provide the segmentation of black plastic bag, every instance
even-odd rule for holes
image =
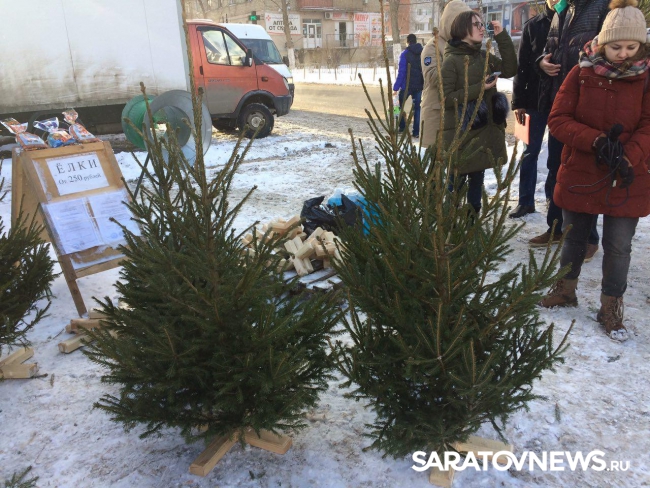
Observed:
[[[312,198],[304,202],[301,217],[304,219],[303,228],[306,234],[310,235],[316,228],[320,227],[327,231],[331,231],[337,233],[341,225],[353,226],[361,222],[360,210],[358,206],[347,197],[341,194],[341,205],[338,206],[334,205],[323,204],[324,196]]]

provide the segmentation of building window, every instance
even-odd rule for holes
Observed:
[[[416,23],[415,26],[415,30],[418,31],[424,31],[425,29],[425,24],[423,23]]]
[[[422,9],[417,9],[417,15],[420,16],[422,15]]]

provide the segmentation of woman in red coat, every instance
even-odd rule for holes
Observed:
[[[649,60],[650,51],[646,45],[646,26],[644,17],[635,0],[613,0],[599,35],[586,45],[580,55],[579,64],[567,76],[554,102],[547,124],[552,135],[565,144],[553,199],[563,210],[563,230],[571,224],[561,255],[561,266],[571,264],[571,272],[557,282],[540,304],[545,307],[577,305],[576,288],[593,219],[603,213],[603,271],[601,305],[597,318],[610,338],[620,341],[627,340],[627,331],[623,323],[623,295],[626,289],[632,241],[639,218],[650,214],[650,92],[648,88]]]

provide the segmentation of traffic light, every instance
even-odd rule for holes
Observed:
[[[257,24],[258,16],[257,18],[256,11],[251,11],[251,14],[249,15],[249,19],[253,24]]]

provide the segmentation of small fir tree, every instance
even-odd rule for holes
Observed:
[[[273,253],[282,241],[267,234],[258,240],[253,253],[244,253],[240,238],[251,229],[233,231],[234,220],[251,193],[234,205],[228,200],[233,178],[251,143],[239,155],[241,138],[227,164],[208,177],[200,137],[200,98],[194,97],[196,158],[192,164],[185,158],[173,132],[167,127],[167,138],[145,138],[152,165],[138,199],[128,205],[143,232],[140,238],[125,230],[126,258],[117,287],[126,308],[119,308],[107,299],[101,303],[107,326],[91,334],[95,340],[86,350],[89,357],[109,370],[102,380],[119,387],[119,394],[106,394],[96,405],[129,429],[140,423],[146,426],[142,438],[168,427],[177,427],[189,440],[198,435],[206,437],[243,431],[248,428],[276,431],[302,428],[304,411],[316,404],[319,394],[326,389],[332,364],[326,348],[328,338],[341,316],[336,293],[306,298],[288,293],[294,283],[285,281],[278,269],[280,255]],[[199,435],[196,430],[199,425],[207,429]]]
[[[49,254],[49,246],[41,238],[42,227],[36,224],[33,218],[25,215],[21,211],[18,218],[12,227],[5,232],[4,222],[0,217],[0,356],[6,346],[26,346],[30,343],[25,336],[45,315],[50,305],[50,286],[54,278],[53,269],[54,263]],[[8,193],[3,191],[4,177],[0,182],[0,203]],[[48,300],[46,304],[38,302],[44,299]],[[0,173],[3,166],[0,162]]]
[[[347,379],[345,386],[355,385],[349,397],[368,402],[376,413],[376,421],[368,426],[372,447],[397,457],[421,450],[443,452],[459,441],[464,441],[488,421],[499,432],[510,414],[538,397],[532,391],[532,383],[561,359],[568,333],[554,348],[552,327],[540,320],[536,306],[542,291],[559,277],[555,271],[560,251],[547,251],[541,264],[537,263],[531,250],[527,264],[512,263],[510,241],[523,225],[509,225],[507,218],[510,186],[518,170],[513,158],[507,168],[498,161],[494,171],[497,182],[494,196],[483,195],[482,209],[477,215],[467,200],[456,169],[474,150],[459,151],[461,130],[447,152],[441,146],[425,149],[414,146],[407,131],[399,135],[392,113],[392,102],[384,97],[382,115],[374,107],[369,122],[383,163],[370,164],[360,140],[357,147],[352,136],[355,186],[366,197],[370,218],[368,236],[353,228],[343,229],[342,260],[334,264],[348,291],[349,317],[345,324],[353,343],[338,343],[339,369]]]

